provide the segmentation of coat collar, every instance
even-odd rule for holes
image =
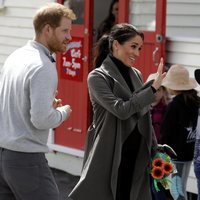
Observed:
[[[102,66],[100,67],[102,71],[108,75],[113,79],[123,86],[127,90],[131,92],[129,93],[133,93],[130,91],[130,89],[123,77],[116,66],[115,65],[115,64],[109,56],[107,56],[107,57],[102,64]],[[136,69],[132,67],[133,68],[129,68],[129,73],[131,77],[132,84],[135,89],[136,90],[142,86],[142,82],[139,76],[136,71]]]

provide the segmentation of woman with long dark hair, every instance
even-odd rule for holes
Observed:
[[[118,0],[113,0],[110,5],[109,9],[108,16],[102,21],[97,30],[97,36],[96,40],[98,41],[104,34],[109,34],[112,27],[117,23],[118,19]]]
[[[142,81],[140,72],[133,66],[140,53],[144,39],[143,33],[139,31],[131,24],[117,24],[112,29],[110,35],[104,36],[99,40],[96,51],[96,55],[94,63],[96,68],[88,75],[88,83],[89,93],[93,109],[93,122],[88,131],[87,145],[85,151],[84,164],[80,180],[71,193],[70,197],[75,200],[151,200],[151,193],[149,181],[149,172],[148,168],[151,159],[152,147],[157,145],[153,131],[150,118],[150,104],[154,102],[156,91],[160,86],[165,73],[162,73],[163,67],[163,62],[160,63],[155,80],[150,82],[144,86]]]

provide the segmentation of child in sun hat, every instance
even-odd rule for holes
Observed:
[[[195,144],[194,157],[194,169],[195,175],[197,179],[198,196],[198,200],[200,200],[200,110],[199,113],[197,125],[196,138]],[[200,84],[200,69],[196,69],[194,73],[196,81]]]
[[[198,112],[200,104],[200,98],[197,94],[197,91],[194,89],[197,87],[197,83],[194,78],[190,78],[188,70],[184,67],[180,65],[172,65],[168,71],[165,78],[163,80],[162,85],[166,87],[169,93],[173,96],[172,100],[168,105],[161,127],[161,144],[167,144],[173,148],[177,154],[177,160],[172,160],[177,170],[177,174],[172,174],[172,183],[170,189],[170,191],[174,199],[175,200],[187,200],[186,185],[191,165],[193,158],[195,139],[197,124]]]
[[[152,123],[155,133],[158,143],[160,142],[160,126],[162,122],[163,118],[167,105],[169,101],[169,96],[168,92],[165,87],[161,84],[161,85],[158,89],[155,95],[156,95],[155,101],[151,104],[151,113]],[[156,73],[154,73],[149,75],[146,82],[148,82],[155,79],[156,75]]]
[[[156,137],[158,144],[160,143],[160,130],[161,124],[164,116],[165,110],[166,112],[167,105],[169,101],[169,95],[165,87],[161,84],[161,85],[157,90],[155,94],[156,96],[155,100],[151,105],[150,114],[151,112],[152,125],[154,129]],[[160,191],[155,191],[153,186],[152,184],[152,199],[155,200],[167,200],[170,195],[168,191],[164,189],[161,185],[159,185],[160,189]],[[146,81],[147,82],[148,82],[155,79],[157,74],[155,73],[153,73],[149,75]],[[152,183],[153,184],[153,180]]]

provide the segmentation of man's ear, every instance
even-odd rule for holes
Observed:
[[[46,24],[43,28],[43,33],[44,31],[45,35],[49,35],[52,31],[52,27],[48,24]]]

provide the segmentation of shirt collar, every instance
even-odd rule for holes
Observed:
[[[30,40],[29,43],[30,44],[35,47],[39,49],[44,52],[45,55],[49,58],[51,62],[55,62],[55,60],[52,54],[47,47],[46,47],[42,44],[34,40]]]

